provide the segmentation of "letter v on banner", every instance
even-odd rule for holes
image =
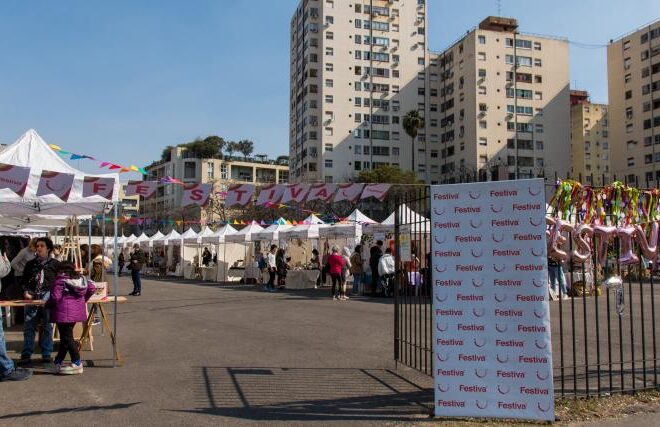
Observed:
[[[255,190],[255,186],[252,184],[237,184],[229,187],[227,191],[227,195],[225,199],[225,207],[232,207],[237,205],[242,206],[246,206],[251,200]]]
[[[284,185],[270,184],[260,188],[260,189],[256,204],[259,206],[264,205],[270,203],[279,203],[282,197],[285,187]]]
[[[337,184],[313,184],[310,189],[307,199],[307,201],[320,200],[327,202],[331,201],[337,189]]]
[[[365,184],[359,184],[353,183],[351,184],[339,184],[337,190],[334,202],[338,202],[342,201],[347,200],[351,202],[355,202],[359,198],[361,194]]]
[[[286,203],[292,201],[299,203],[304,202],[309,192],[310,188],[309,184],[293,184],[285,186],[283,195],[280,203]]]
[[[212,188],[212,184],[196,183],[197,184],[185,185],[184,188],[182,198],[181,206],[185,206],[192,205],[204,206],[207,202],[209,198]]]

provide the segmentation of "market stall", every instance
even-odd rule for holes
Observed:
[[[215,266],[216,272],[215,280],[222,282],[227,281],[227,274],[228,266],[245,256],[244,255],[244,248],[242,244],[236,243],[230,243],[226,242],[226,236],[236,233],[238,231],[230,225],[224,225],[209,236],[202,237],[202,244],[210,244],[214,246],[217,261]]]
[[[215,267],[202,265],[202,248],[203,238],[213,235],[213,231],[207,226],[199,233],[196,236],[183,238],[183,243],[184,247],[193,248],[195,249],[190,271],[190,276],[186,275],[185,278],[192,279],[210,280],[211,278],[215,279],[216,272]]]
[[[254,221],[236,233],[230,234],[225,237],[225,241],[231,243],[240,243],[244,245],[244,258],[235,262],[229,269],[227,273],[228,280],[230,281],[243,279],[244,282],[253,281],[257,281],[260,276],[260,271],[254,260],[254,248],[252,234],[263,230],[264,229]]]

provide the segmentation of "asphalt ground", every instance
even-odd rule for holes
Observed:
[[[311,422],[380,425],[410,420],[426,421],[433,402],[431,379],[395,366],[392,354],[393,321],[391,300],[362,298],[340,301],[331,301],[329,289],[266,293],[254,285],[221,286],[204,283],[144,280],[142,296],[129,298],[118,310],[118,348],[124,360],[124,366],[113,368],[110,341],[96,326],[93,352],[84,352],[85,372],[80,376],[54,376],[37,367],[34,376],[23,383],[0,383],[0,424],[66,425],[145,425],[218,424],[229,425],[258,423],[307,424]],[[18,358],[22,342],[20,325],[6,333],[11,357]],[[130,279],[121,277],[120,294],[131,292]]]

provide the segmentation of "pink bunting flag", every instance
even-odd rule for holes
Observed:
[[[102,161],[99,166],[101,168],[107,167],[108,166],[112,164],[110,162]]]
[[[237,205],[242,206],[246,206],[251,200],[255,190],[255,186],[252,184],[239,184],[228,187],[227,196],[225,199],[225,207],[232,207]]]
[[[353,202],[357,200],[362,192],[365,184],[353,183],[351,184],[339,184],[337,190],[334,202],[347,201]]]
[[[30,172],[30,168],[4,164],[0,164],[0,189],[8,189],[20,196],[23,197],[29,180]]]
[[[68,200],[74,180],[74,174],[70,174],[58,172],[43,170],[40,179],[37,191],[37,196],[54,195],[56,196],[65,202]]]
[[[278,203],[282,197],[283,192],[285,186],[281,185],[274,184],[270,184],[261,188],[257,199],[256,205],[260,206],[265,205],[269,203]]]
[[[360,198],[362,200],[366,199],[370,197],[374,197],[380,201],[384,200],[391,186],[390,184],[367,184],[364,189]]]
[[[157,189],[158,182],[154,181],[129,181],[125,188],[125,195],[128,196],[138,195],[147,198],[152,197],[155,193]]]
[[[107,177],[93,177],[85,176],[83,183],[83,197],[99,196],[111,202],[115,183],[115,179]]]
[[[337,184],[313,184],[310,189],[307,197],[307,201],[320,200],[327,202],[331,201],[335,193],[337,188]]]

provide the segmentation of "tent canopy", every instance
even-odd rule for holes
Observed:
[[[153,247],[154,241],[163,237],[163,234],[159,231],[158,231],[153,235],[146,241],[141,241],[140,244],[143,247],[149,247],[149,248]]]
[[[325,238],[328,237],[335,237],[348,238],[352,237],[357,238],[361,237],[362,233],[362,224],[354,222],[352,223],[339,223],[319,228],[319,237]]]
[[[324,224],[304,224],[302,225],[294,226],[287,230],[281,232],[279,238],[282,239],[310,239],[319,238],[320,236],[319,232],[320,228],[328,227]]]
[[[181,233],[180,239],[183,241],[190,238],[194,238],[198,235],[197,234],[192,228],[188,228],[182,235]]]
[[[401,204],[398,209],[400,221],[404,224],[409,224],[413,231],[431,233],[431,225],[429,219],[417,213],[411,209],[405,204]],[[395,211],[380,223],[368,224],[364,226],[364,233],[389,233],[394,232],[395,226]]]
[[[181,236],[176,230],[172,230],[168,234],[153,241],[154,246],[167,246],[170,240],[175,241],[180,241]]]
[[[349,216],[345,218],[342,222],[347,223],[351,222],[361,224],[374,224],[378,223],[367,216],[358,209],[355,209]]]
[[[229,224],[225,225],[209,236],[204,236],[202,239],[202,243],[214,244],[225,243],[225,236],[238,232]]]
[[[263,230],[263,228],[255,222],[248,225],[241,230],[237,232],[232,234],[226,235],[225,240],[227,242],[252,242],[252,234]]]
[[[275,241],[280,237],[280,233],[291,228],[291,225],[277,223],[272,225],[261,231],[253,233],[252,236],[253,240],[262,240]]]
[[[312,214],[306,218],[303,222],[303,224],[323,224],[325,223],[314,214]]]
[[[112,178],[115,182],[112,198],[112,202],[118,202],[120,187],[118,174],[114,173],[98,175],[85,173],[70,166],[57,154],[51,149],[35,130],[30,129],[15,142],[0,152],[0,163],[31,168],[27,187],[23,197],[19,196],[9,189],[0,189],[0,214],[4,215],[17,216],[35,214],[47,215],[82,216],[99,213],[109,201],[99,196],[83,197],[83,182],[85,176]],[[42,170],[74,174],[74,180],[68,201],[64,202],[55,195],[36,196]]]
[[[213,232],[207,225],[200,233],[193,237],[185,237],[183,238],[184,244],[188,245],[192,245],[201,244],[203,240],[204,237],[208,237],[214,234],[213,233]]]

